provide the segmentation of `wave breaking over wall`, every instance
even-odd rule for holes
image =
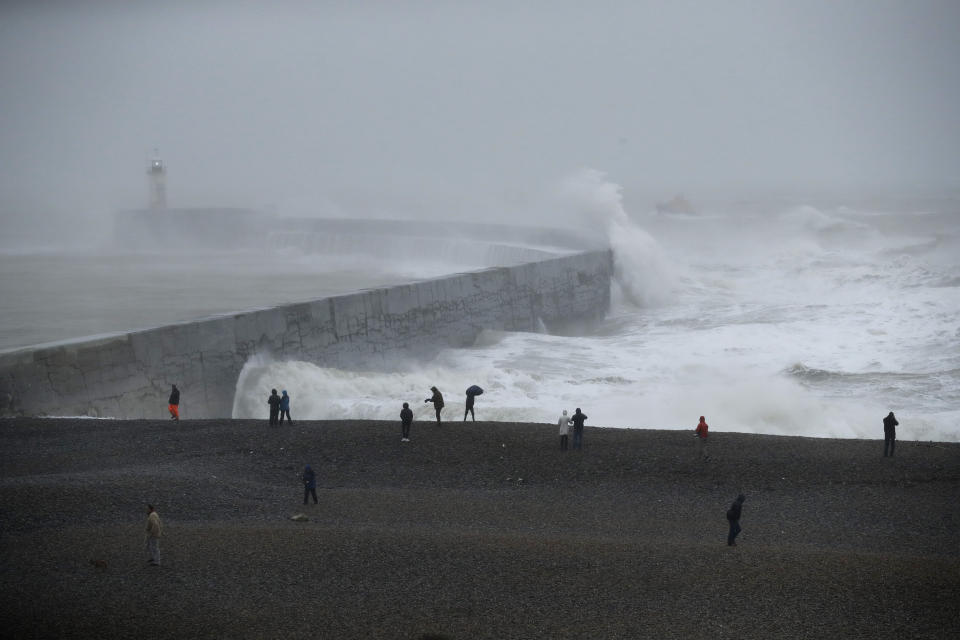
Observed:
[[[249,358],[263,354],[277,360],[302,360],[326,367],[390,369],[399,359],[428,358],[443,348],[470,346],[482,330],[530,331],[601,319],[609,308],[613,265],[610,250],[593,250],[507,267],[499,267],[266,309],[221,316],[155,328],[0,353],[0,415],[79,415],[126,418],[164,418],[171,383],[180,387],[182,416],[186,418],[230,418],[238,376]]]

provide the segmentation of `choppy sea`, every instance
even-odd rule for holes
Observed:
[[[392,371],[340,371],[301,362],[250,361],[238,380],[233,417],[263,417],[270,388],[288,389],[294,419],[397,418],[402,401],[410,402],[419,419],[430,419],[431,410],[423,402],[434,384],[445,394],[447,418],[461,421],[465,388],[476,383],[486,390],[475,402],[478,419],[553,422],[562,409],[582,408],[592,426],[692,429],[703,414],[713,430],[829,437],[881,438],[883,416],[894,410],[901,439],[960,441],[960,198],[932,207],[902,204],[809,204],[804,201],[713,205],[690,215],[626,211],[616,188],[600,184],[581,204],[593,229],[605,231],[614,250],[616,269],[612,309],[605,320],[585,334],[484,332],[471,348],[445,350],[430,362],[410,362]],[[409,257],[401,262],[344,254],[327,257],[281,247],[253,256],[220,252],[201,256],[134,255],[115,248],[75,251],[22,249],[0,253],[0,349],[169,323],[214,314],[268,306],[486,266]]]

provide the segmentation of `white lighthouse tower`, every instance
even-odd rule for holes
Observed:
[[[166,171],[165,166],[159,155],[158,150],[154,148],[154,154],[150,161],[147,173],[150,187],[150,209],[166,209],[166,190],[165,177]]]

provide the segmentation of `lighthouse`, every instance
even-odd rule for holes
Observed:
[[[166,209],[166,203],[165,166],[159,156],[157,149],[154,149],[154,153],[149,163],[148,172],[147,170],[150,190],[150,209]]]

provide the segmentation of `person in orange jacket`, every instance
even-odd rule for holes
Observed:
[[[700,421],[696,428],[695,432],[698,442],[698,453],[700,458],[704,460],[708,459],[709,457],[706,450],[706,442],[708,435],[708,425],[705,421],[704,416],[700,416]]]
[[[168,411],[170,414],[172,420],[179,421],[179,408],[180,393],[175,384],[172,386],[172,390],[168,400]]]

